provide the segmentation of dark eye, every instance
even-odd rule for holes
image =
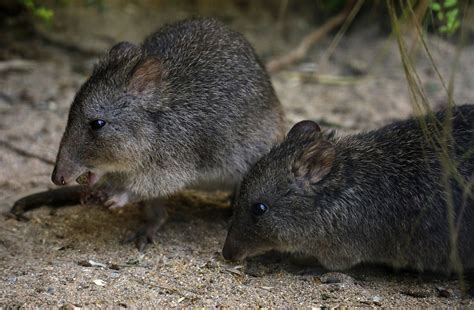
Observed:
[[[97,130],[103,127],[104,125],[105,127],[106,122],[104,120],[98,119],[96,120],[94,120],[90,122],[90,125],[93,130]]]
[[[268,206],[265,204],[261,203],[257,203],[252,206],[251,210],[254,216],[260,216],[264,214],[268,210]]]

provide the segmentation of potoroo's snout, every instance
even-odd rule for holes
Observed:
[[[61,149],[58,154],[55,166],[52,175],[51,179],[54,184],[59,185],[66,185],[74,180],[87,171],[87,168],[76,162],[78,161],[73,160]]]
[[[227,236],[222,252],[224,259],[234,261],[239,261],[244,259],[245,258],[245,254],[240,245],[238,241],[237,241],[232,237],[230,233]]]

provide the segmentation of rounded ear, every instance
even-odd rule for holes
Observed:
[[[301,187],[306,187],[319,182],[324,179],[331,170],[336,156],[336,152],[334,146],[322,136],[319,136],[303,149],[303,150],[295,159],[292,164],[292,171],[295,178]]]
[[[304,120],[295,124],[291,129],[287,135],[287,137],[291,138],[292,137],[316,133],[321,131],[321,129],[319,125],[315,122],[310,120]]]
[[[131,77],[128,84],[127,91],[138,95],[153,92],[162,80],[162,76],[163,72],[161,62],[157,57],[149,57],[144,60],[135,67],[132,72]]]
[[[142,51],[140,47],[136,45],[129,42],[120,42],[116,44],[109,50],[108,55],[108,57],[116,59],[119,58],[129,58],[133,56],[140,55],[141,55]]]
[[[136,65],[143,57],[143,53],[142,49],[138,46],[128,42],[120,42],[113,46],[106,55],[101,58],[94,68],[93,74],[101,72],[101,71],[112,70],[120,75],[127,75]]]

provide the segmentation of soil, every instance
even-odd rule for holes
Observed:
[[[158,241],[140,254],[133,245],[120,242],[126,234],[138,227],[140,216],[138,207],[133,205],[114,212],[95,206],[76,206],[53,210],[45,207],[28,213],[29,222],[0,216],[0,306],[104,307],[159,306],[166,307],[229,307],[233,308],[262,307],[399,307],[423,307],[474,306],[473,297],[462,297],[462,282],[456,277],[447,278],[437,275],[392,270],[381,266],[363,266],[341,273],[331,273],[317,265],[278,253],[270,253],[239,263],[225,262],[220,255],[230,215],[228,193],[184,191],[169,199],[170,220],[159,233]],[[162,23],[183,18],[194,13],[185,8],[162,8],[158,13],[146,0],[139,3],[119,1],[99,12],[96,8],[68,6],[56,9],[52,25],[38,23],[36,36],[28,39],[9,33],[0,64],[12,64],[11,60],[23,58],[23,64],[0,70],[0,211],[6,212],[16,199],[27,194],[51,188],[50,175],[61,135],[66,123],[68,109],[77,89],[87,77],[98,55],[115,42],[126,39],[137,42]],[[330,56],[325,58],[333,36],[324,40],[312,49],[303,62],[272,76],[273,83],[287,113],[289,125],[301,119],[315,119],[325,128],[337,128],[341,135],[373,128],[412,115],[412,105],[396,42],[376,25],[356,24]],[[232,27],[244,33],[264,59],[288,51],[306,33],[316,26],[307,19],[287,15],[286,27],[268,12],[251,10],[243,14],[236,7],[215,10],[205,9],[203,15],[219,15]],[[457,103],[474,102],[474,45],[467,41],[462,49],[454,85],[454,99]],[[428,58],[420,47],[414,59],[432,108],[437,108],[446,103],[446,94]],[[434,60],[443,78],[449,79],[458,48],[457,44],[434,35],[426,36]]]

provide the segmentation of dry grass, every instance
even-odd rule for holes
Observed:
[[[456,217],[451,181],[455,180],[465,191],[465,202],[472,193],[473,179],[465,180],[457,168],[459,163],[451,157],[454,142],[452,135],[452,117],[453,108],[456,104],[453,98],[454,82],[458,67],[462,49],[463,37],[463,27],[461,27],[460,41],[451,67],[451,71],[448,82],[443,77],[433,56],[429,45],[425,37],[426,32],[423,28],[421,16],[425,16],[429,9],[427,5],[423,8],[427,11],[423,13],[413,7],[413,1],[405,0],[399,0],[400,5],[404,8],[401,17],[397,15],[394,1],[388,0],[387,3],[389,10],[392,28],[398,44],[401,60],[405,74],[414,114],[418,116],[426,139],[431,146],[437,149],[442,169],[442,183],[445,189],[447,205],[447,211],[449,230],[451,235],[450,242],[451,251],[450,256],[451,263],[458,276],[461,290],[464,291],[464,272],[458,250],[458,235],[460,221],[455,222]],[[421,50],[430,63],[446,94],[447,99],[445,107],[447,112],[445,120],[439,130],[433,126],[428,129],[424,115],[427,114],[434,118],[434,113],[431,109],[431,105],[415,65],[418,45],[421,45]],[[412,48],[408,46],[406,38],[410,34],[413,39]],[[461,208],[460,215],[466,206],[465,203]],[[409,22],[412,27],[403,27]]]

